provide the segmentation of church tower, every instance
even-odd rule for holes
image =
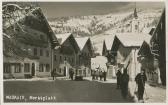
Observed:
[[[135,7],[133,16],[133,20],[131,22],[131,32],[135,32],[135,33],[139,32],[139,21],[136,7],[136,3],[135,2]]]

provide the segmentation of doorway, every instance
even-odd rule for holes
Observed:
[[[35,65],[36,64],[32,63],[32,76],[35,76]]]

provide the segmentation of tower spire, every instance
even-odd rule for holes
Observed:
[[[136,7],[136,1],[135,4],[134,15],[135,19],[139,18],[138,17]]]

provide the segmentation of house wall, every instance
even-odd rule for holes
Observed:
[[[47,41],[46,42],[44,47],[43,45],[41,46],[31,45],[19,42],[18,42],[21,49],[25,50],[30,56],[31,56],[33,57],[28,59],[30,60],[16,61],[18,60],[14,58],[10,58],[4,57],[4,64],[7,60],[7,62],[12,63],[17,63],[21,64],[21,72],[17,73],[13,72],[14,68],[15,67],[11,65],[11,73],[4,73],[4,76],[9,75],[14,75],[14,77],[19,78],[24,78],[24,74],[25,74],[23,70],[24,70],[24,63],[28,63],[30,64],[30,68],[32,67],[32,63],[36,64],[35,65],[35,76],[40,77],[44,77],[49,76],[51,75],[50,71],[51,73],[51,50],[49,46],[50,46],[48,39],[46,34],[36,31],[34,31],[32,32],[37,34],[35,34],[36,36],[34,37],[40,39],[40,35],[44,36],[43,37],[43,40]],[[43,64],[43,71],[40,71],[40,66],[42,66]],[[49,70],[46,70],[46,65],[49,65]],[[36,49],[37,51],[37,55],[34,54],[34,50]],[[42,56],[40,53],[40,49],[43,54]],[[33,59],[36,59],[36,61],[35,63]],[[48,56],[47,54],[48,52]],[[29,74],[31,74],[30,72]]]
[[[25,75],[30,75],[31,77],[32,73],[32,69],[31,71],[32,65],[32,63],[38,64],[39,63],[35,60],[31,60],[26,58],[24,59],[18,59],[14,58],[4,57],[4,62],[3,60],[4,66],[4,70],[5,68],[5,64],[8,64],[9,65],[10,63],[9,70],[10,68],[9,72],[5,72],[5,69],[3,73],[4,78],[25,78]],[[19,64],[20,66],[20,72],[15,72],[15,64]],[[29,71],[25,71],[24,66],[25,63],[29,64]]]
[[[35,75],[39,77],[44,77],[52,75],[51,74],[51,49],[49,47],[47,48],[33,47],[34,48],[32,49],[37,48],[37,56],[40,58],[37,60],[38,64],[36,66],[35,64],[36,70],[35,69],[36,73]],[[46,68],[46,64],[50,65],[49,66],[49,70],[47,72]],[[40,66],[42,66],[43,64],[43,71],[40,71]],[[43,54],[41,57],[40,52],[41,48],[43,52]]]

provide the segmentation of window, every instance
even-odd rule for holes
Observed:
[[[49,72],[50,70],[50,65],[48,64],[46,64],[46,72]]]
[[[64,61],[68,60],[66,59],[68,58],[64,57]]]
[[[24,63],[24,72],[30,72],[30,64],[28,63]]]
[[[49,57],[49,51],[47,49],[46,53],[46,57]]]
[[[40,49],[40,56],[43,56],[43,51],[44,50]]]
[[[8,63],[4,63],[4,73],[10,73],[10,64]]]
[[[57,57],[58,56],[54,55],[54,61],[57,61]]]
[[[40,64],[39,67],[39,72],[44,72],[44,69],[43,64]]]
[[[59,73],[61,73],[61,68],[59,68]]]
[[[37,56],[37,48],[34,48],[34,56]]]
[[[20,63],[16,63],[15,65],[14,63],[14,69],[15,73],[21,73],[21,67]]]

